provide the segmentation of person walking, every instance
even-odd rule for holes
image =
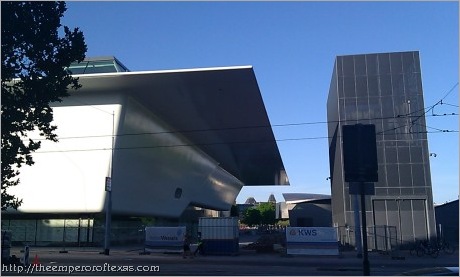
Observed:
[[[198,232],[198,238],[197,247],[194,252],[193,254],[195,257],[198,252],[200,255],[204,255],[203,242],[201,238],[201,232]]]
[[[190,249],[190,239],[188,235],[186,235],[184,236],[183,253],[183,257],[184,259],[188,256],[192,258],[193,258],[193,255]]]

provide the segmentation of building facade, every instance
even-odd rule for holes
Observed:
[[[436,236],[428,146],[419,54],[417,51],[405,52],[369,54],[340,56],[336,58],[328,97],[327,108],[332,202],[333,222],[335,226],[356,226],[354,222],[357,197],[352,197],[349,193],[349,184],[344,182],[342,140],[342,125],[374,124],[376,128],[376,135],[378,166],[378,182],[374,183],[376,195],[366,196],[366,218],[368,226],[394,226],[396,231],[395,237],[401,243],[409,243],[417,239],[428,239]]]
[[[114,57],[100,57],[71,65],[69,69],[82,86],[78,91],[69,91],[70,95],[52,106],[59,142],[42,141],[40,150],[33,153],[35,164],[21,168],[21,185],[11,188],[11,193],[24,201],[18,210],[2,211],[2,227],[13,231],[13,240],[33,245],[57,243],[63,241],[81,244],[94,242],[105,226],[102,222],[107,212],[113,217],[112,229],[130,227],[134,233],[114,234],[118,237],[132,237],[138,234],[140,219],[155,218],[155,224],[161,223],[175,225],[183,220],[207,215],[204,210],[229,211],[243,186],[289,185],[288,181],[253,68],[248,66],[151,71],[130,71]],[[29,134],[32,139],[41,139],[37,134]]]

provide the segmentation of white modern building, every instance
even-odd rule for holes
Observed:
[[[253,69],[249,66],[156,71],[129,72],[114,56],[87,60],[69,68],[83,86],[61,102],[52,104],[59,142],[42,141],[42,148],[32,155],[36,164],[21,168],[21,184],[9,190],[24,202],[18,210],[4,213],[6,217],[23,214],[48,215],[75,215],[87,217],[97,214],[103,214],[106,208],[106,177],[111,177],[112,214],[123,216],[149,216],[177,218],[190,206],[218,210],[229,210],[243,186],[288,185],[288,181]]]

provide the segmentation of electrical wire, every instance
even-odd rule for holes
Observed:
[[[365,118],[357,120],[345,120],[323,121],[311,122],[289,123],[284,124],[262,125],[245,126],[233,127],[220,128],[198,129],[169,131],[149,132],[136,133],[116,134],[115,137],[134,136],[153,135],[172,134],[179,133],[184,134],[189,133],[212,132],[237,130],[250,129],[265,128],[284,127],[299,126],[308,125],[327,124],[332,123],[342,123],[352,121],[357,121],[386,120],[400,118],[404,118],[417,117],[419,116],[410,116],[413,112],[406,115],[401,115],[389,117],[371,118]],[[85,136],[78,136],[62,137],[58,137],[59,140],[64,139],[71,139],[92,138],[111,137],[114,135],[89,135]],[[428,116],[457,116],[460,114],[452,113],[453,114],[433,115],[425,115]],[[42,141],[47,140],[44,138],[36,138],[32,140]]]
[[[313,137],[291,138],[270,140],[262,141],[263,140],[251,141],[248,140],[244,141],[224,142],[202,143],[179,144],[167,145],[143,146],[121,147],[115,147],[113,150],[125,150],[148,149],[173,148],[176,147],[185,147],[208,146],[226,145],[233,144],[256,144],[280,142],[291,141],[317,140],[320,139],[331,139],[334,137],[325,136],[320,137]],[[112,150],[112,148],[96,148],[92,149],[82,149],[60,150],[41,151],[33,152],[37,154],[50,153],[73,152],[101,151]],[[418,132],[404,133],[392,134],[390,135],[413,134],[417,134],[440,133],[445,133],[445,130],[441,130],[439,131],[428,131]],[[448,132],[454,132],[458,133],[459,131],[455,130],[451,130]],[[383,135],[382,133],[377,135]],[[336,137],[341,137],[340,135]]]
[[[458,85],[458,81],[436,104],[404,115],[400,115],[389,117],[373,118],[354,120],[319,121],[315,122],[306,122],[268,125],[245,126],[209,129],[202,129],[175,131],[149,132],[142,133],[122,134],[114,135],[117,137],[126,136],[153,135],[179,133],[209,132],[214,131],[225,131],[246,129],[263,128],[284,127],[293,126],[310,125],[336,123],[340,123],[352,121],[383,120],[387,120],[399,118],[408,118],[415,117],[415,119],[411,121],[408,133],[397,133],[401,134],[428,133],[449,132],[459,132],[455,130],[444,130],[426,126],[424,126],[436,130],[436,132],[412,132],[412,128],[415,124],[420,125],[417,121],[424,116],[426,117],[428,112],[438,105],[447,104],[442,102]],[[307,138],[293,138],[265,141],[251,141],[229,142],[225,142],[189,144],[155,146],[141,147],[140,148],[159,148],[172,147],[195,146],[207,146],[223,144],[260,143],[269,143],[287,141],[293,141],[317,139],[330,139],[330,137],[311,137]],[[80,151],[112,150],[112,148],[102,148],[100,149],[92,149],[52,151],[39,151],[34,153],[43,153]],[[77,137],[61,137],[60,139],[95,138],[100,137],[114,137],[113,133],[112,135],[79,136]],[[403,128],[408,127],[408,125],[404,125],[381,131],[375,135],[380,135]],[[129,148],[115,148],[115,150],[138,149],[140,147],[131,147]],[[459,115],[455,113],[439,115],[432,114],[431,116],[442,116]],[[91,107],[107,113],[109,113],[95,106],[90,105]],[[423,111],[423,113],[416,115],[412,115],[420,112]],[[85,103],[72,99],[76,102]],[[47,140],[45,139],[34,139],[37,140]]]

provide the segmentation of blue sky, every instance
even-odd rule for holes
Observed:
[[[88,49],[87,56],[114,55],[132,71],[247,65],[253,66],[271,124],[326,122],[326,104],[334,60],[338,55],[420,50],[425,107],[435,104],[455,86],[454,90],[434,110],[435,114],[458,113],[458,81],[459,71],[458,2],[435,2],[67,2],[68,9],[61,23],[70,27],[79,27],[84,33]],[[272,192],[278,201],[283,201],[282,192],[298,192],[330,194],[328,148],[327,136],[327,125],[319,123],[273,128],[277,140],[300,138],[307,139],[277,142],[291,185],[288,187],[263,186],[243,188],[237,199],[237,203],[242,203],[252,195],[259,201],[266,201]],[[429,151],[438,155],[431,158],[431,169],[434,201],[439,204],[459,198],[459,155],[458,116],[427,116],[428,131],[453,130],[458,132],[441,132],[428,134]]]

